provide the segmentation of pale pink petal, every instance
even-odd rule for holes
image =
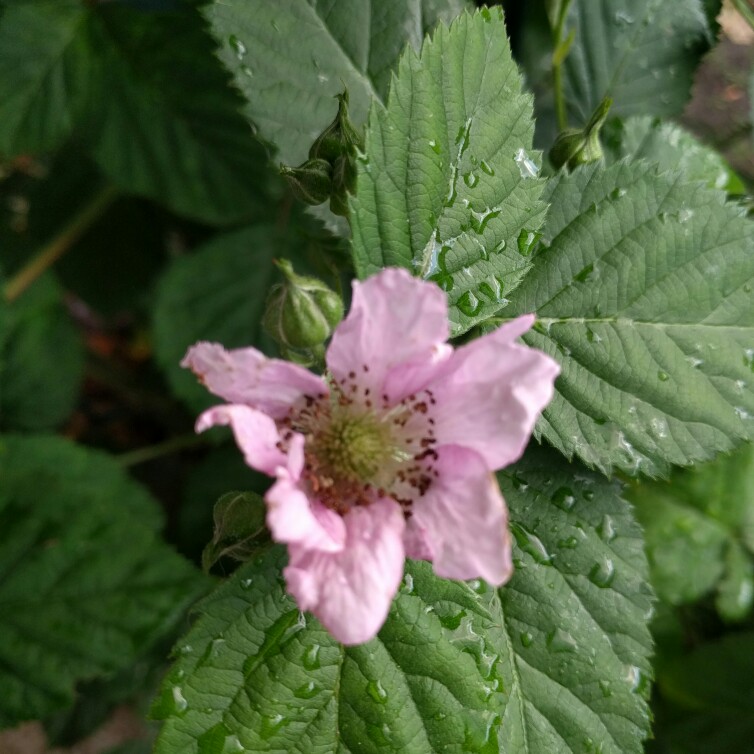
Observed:
[[[326,508],[319,501],[310,500],[292,477],[285,471],[281,471],[278,476],[278,480],[264,496],[268,506],[267,523],[275,541],[290,544],[300,545],[304,548],[329,552],[338,552],[343,550],[346,540],[346,528],[342,518],[335,512]]]
[[[399,505],[390,499],[381,499],[368,506],[354,508],[345,515],[346,543],[342,552],[332,553],[317,551],[294,545],[289,546],[290,563],[284,572],[289,593],[293,596],[301,609],[311,611],[338,641],[348,645],[360,644],[374,638],[384,622],[403,575],[404,553],[403,543],[404,519]]]
[[[448,316],[446,295],[434,284],[416,279],[403,269],[389,268],[363,282],[354,282],[352,304],[348,315],[335,330],[326,358],[329,370],[337,380],[349,379],[350,374],[360,387],[370,389],[374,395],[381,395],[386,376],[393,368],[408,362],[415,364],[435,361],[438,348],[448,337]]]
[[[210,391],[229,402],[244,404],[260,410],[276,419],[283,418],[288,413],[290,406],[303,396],[315,397],[327,393],[327,387],[322,379],[300,366],[281,360],[268,358],[254,348],[243,348],[228,351],[216,343],[200,342],[190,348],[181,363],[183,367],[190,368]]]
[[[432,561],[434,570],[441,577],[460,579],[481,578],[496,586],[506,583],[512,573],[511,546],[507,523],[507,509],[497,483],[482,457],[474,451],[458,446],[446,446],[439,449],[435,467],[439,474],[425,494],[414,502],[407,530],[407,536],[424,547],[432,556],[424,558]],[[414,551],[420,551],[420,546],[414,545]]]
[[[289,468],[289,458],[277,447],[281,439],[274,421],[263,412],[241,405],[223,405],[211,408],[201,414],[196,423],[196,432],[202,432],[215,425],[230,425],[237,444],[244,456],[246,463],[253,468],[274,477],[280,468]],[[292,458],[297,463],[303,463],[302,455],[299,450]],[[291,473],[297,476],[302,469],[290,468]],[[301,443],[304,439],[296,440],[294,436],[295,443]]]
[[[560,371],[558,364],[543,352],[515,342],[515,338],[530,328],[534,320],[533,315],[525,315],[455,351],[442,372],[429,386],[436,401],[433,412],[435,434],[439,445],[452,444],[468,447],[478,452],[485,460],[489,469],[495,470],[508,465],[520,457],[528,442],[537,419],[553,396],[555,379]]]

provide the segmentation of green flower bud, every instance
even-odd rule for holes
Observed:
[[[609,112],[612,102],[612,98],[605,98],[596,109],[584,129],[570,129],[563,132],[558,136],[549,153],[549,158],[554,167],[558,169],[565,165],[571,170],[578,166],[602,160],[604,156],[599,136],[600,132]]]
[[[263,323],[269,334],[297,361],[312,361],[323,354],[323,345],[343,316],[343,303],[339,295],[318,279],[296,275],[289,261],[283,259],[277,263],[285,278],[283,282],[274,286],[270,292],[267,302]]]
[[[280,172],[287,180],[295,196],[302,201],[311,205],[317,205],[326,201],[330,196],[332,188],[332,168],[329,162],[323,159],[316,158],[308,160],[300,166],[295,168],[281,164]]]
[[[363,149],[363,139],[361,135],[351,122],[348,116],[348,106],[349,98],[348,91],[344,90],[342,94],[337,95],[338,103],[338,110],[334,120],[313,143],[309,151],[309,159],[318,158],[326,160],[333,165],[339,157],[352,154],[355,148]]]

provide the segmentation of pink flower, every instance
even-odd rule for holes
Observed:
[[[288,544],[287,588],[302,610],[312,611],[332,634],[344,644],[358,644],[373,638],[382,626],[402,577],[405,556],[429,560],[439,576],[456,579],[482,578],[497,586],[509,580],[512,570],[506,506],[492,472],[516,461],[524,450],[539,414],[551,399],[559,367],[550,357],[515,340],[533,325],[534,315],[525,315],[456,350],[449,345],[447,298],[437,286],[415,279],[401,269],[387,269],[362,283],[354,282],[351,312],[335,331],[326,356],[327,374],[322,378],[295,364],[267,358],[253,348],[227,351],[218,344],[200,343],[190,348],[182,364],[192,369],[212,392],[230,403],[207,410],[197,421],[197,432],[219,424],[229,424],[248,465],[277,479],[266,495],[269,527],[275,540]]]

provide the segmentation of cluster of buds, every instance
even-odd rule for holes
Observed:
[[[329,199],[331,212],[344,217],[347,213],[347,195],[354,192],[356,177],[355,155],[357,149],[363,149],[363,138],[348,118],[348,94],[347,90],[337,96],[338,102],[338,111],[334,120],[313,143],[309,151],[308,159],[299,167],[292,167],[280,164],[280,172],[287,180],[297,198],[310,205],[322,204]]]

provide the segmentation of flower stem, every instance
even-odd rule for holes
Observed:
[[[118,191],[114,186],[109,186],[99,194],[78,213],[63,228],[53,239],[43,246],[33,258],[7,282],[3,290],[4,299],[9,303],[14,301],[38,278],[66,253],[93,223],[100,218],[118,195]]]
[[[565,22],[571,0],[562,0],[557,5],[557,16],[554,20],[553,27],[553,47],[552,70],[556,118],[559,131],[565,131],[568,125],[566,103],[563,88],[562,65],[567,55],[575,35],[573,31],[564,41],[563,36]]]
[[[189,435],[181,435],[153,445],[144,447],[118,455],[117,459],[120,465],[127,468],[160,458],[184,450],[207,444],[207,439],[201,435],[191,434]]]

